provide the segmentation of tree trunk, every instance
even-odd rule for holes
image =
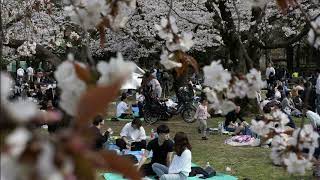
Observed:
[[[3,62],[3,56],[2,58],[3,54],[3,41],[4,35],[3,31],[2,16],[2,1],[0,1],[0,61]]]
[[[301,69],[300,68],[300,61],[301,57],[300,59],[301,55],[301,47],[299,43],[297,46],[296,53],[296,55],[295,60],[297,68]]]
[[[292,46],[287,46],[286,50],[286,54],[287,58],[286,56],[287,63],[287,67],[289,72],[292,73],[294,69],[293,68],[294,53],[293,48]]]

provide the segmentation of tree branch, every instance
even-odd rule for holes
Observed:
[[[308,25],[306,25],[300,33],[294,37],[291,38],[286,41],[281,42],[277,43],[273,43],[269,45],[266,45],[262,43],[257,40],[254,41],[255,44],[259,47],[263,49],[270,49],[285,48],[290,45],[295,43],[299,41],[308,34],[310,26]]]
[[[2,3],[0,3],[0,59],[2,62],[3,48],[3,43],[4,35],[3,31],[2,16]]]
[[[58,66],[62,61],[61,60],[58,56],[54,54],[49,50],[43,46],[38,44],[36,46],[36,52],[35,56],[41,58],[39,59],[44,58],[48,61],[52,63],[54,66]],[[25,41],[26,40],[20,40],[10,39],[9,43],[8,44],[4,44],[5,46],[16,49],[22,45]]]
[[[171,11],[175,13],[178,17],[185,20],[190,23],[198,25],[200,25],[211,28],[211,27],[210,25],[197,22],[194,21],[187,18],[183,17],[174,9],[173,10],[173,6],[172,8],[170,4],[167,0],[165,1],[168,6],[170,7]],[[214,25],[214,28],[218,29],[222,28],[218,25]]]
[[[24,17],[22,14],[19,14],[14,17],[16,18],[14,18],[4,26],[4,29],[7,29],[14,25],[16,23],[22,20]]]

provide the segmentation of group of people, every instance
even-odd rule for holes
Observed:
[[[222,128],[227,131],[230,132],[234,133],[235,135],[242,134],[247,135],[251,135],[252,133],[250,130],[249,125],[244,119],[241,110],[241,108],[238,104],[235,109],[233,111],[229,112],[225,115],[225,121]],[[195,119],[197,119],[199,126],[198,125],[199,134],[200,132],[202,136],[201,139],[204,140],[208,140],[208,133],[207,119],[211,117],[211,116],[208,112],[208,101],[206,98],[202,98],[194,116]]]
[[[260,110],[264,113],[270,113],[276,110],[280,110],[286,114],[290,121],[287,126],[291,128],[296,128],[295,124],[291,116],[299,117],[303,116],[302,110],[306,108],[312,112],[320,113],[320,70],[317,70],[316,73],[305,79],[302,78],[298,81],[292,82],[290,89],[289,88],[289,82],[287,78],[287,73],[285,69],[279,67],[276,71],[270,64],[266,71],[266,76],[268,85],[265,99],[261,99],[261,92],[257,93],[259,98],[257,98]],[[231,132],[236,135],[240,134],[245,135],[254,135],[250,129],[250,125],[244,120],[240,105],[236,105],[235,109],[225,115],[225,121],[221,127],[226,131]],[[202,136],[202,140],[207,140],[207,119],[211,117],[207,110],[208,102],[204,96],[200,99],[200,103],[195,114],[194,118],[197,119],[199,124],[198,129]],[[281,74],[276,76],[277,73]]]
[[[46,111],[53,111],[59,108],[60,91],[56,86],[56,81],[55,81],[52,73],[48,72],[43,72],[39,70],[36,74],[30,65],[25,71],[22,67],[18,68],[16,74],[16,78],[13,83],[13,84],[9,98],[12,100],[18,99],[22,100],[35,102],[41,110]],[[55,130],[56,128],[50,125],[49,128],[50,132]]]
[[[143,115],[143,108],[144,102],[147,97],[148,100],[151,99],[155,102],[159,102],[160,99],[162,94],[162,89],[161,85],[158,80],[155,72],[153,73],[147,72],[144,76],[140,87],[135,95],[136,97],[136,102],[131,105],[129,105],[128,101],[128,97],[127,93],[122,93],[120,100],[117,104],[116,111],[116,118],[124,119],[128,118],[137,117],[142,117]]]
[[[116,140],[116,144],[120,149],[120,151],[127,150],[136,151],[145,150],[141,160],[137,166],[145,176],[152,176],[156,175],[160,180],[186,180],[191,170],[191,158],[192,160],[191,147],[187,135],[183,132],[176,133],[173,140],[170,139],[170,128],[166,125],[159,125],[156,130],[157,136],[153,139],[151,139],[147,144],[147,138],[145,130],[142,126],[142,121],[136,118],[124,125],[120,133],[120,138]],[[101,129],[103,125],[103,119],[101,116],[97,116],[93,121],[90,130],[95,135],[95,141],[92,147],[96,150],[102,149],[110,136],[111,130],[110,128],[102,134]],[[145,164],[151,152],[152,152],[152,157],[150,163]]]
[[[120,151],[128,149],[134,151],[145,150],[142,159],[137,166],[145,176],[156,175],[162,180],[181,180],[186,179],[191,171],[191,158],[192,160],[191,147],[187,135],[182,132],[176,133],[172,141],[170,138],[170,128],[166,125],[162,125],[158,126],[156,131],[157,137],[148,141],[145,130],[142,125],[142,121],[136,117],[141,117],[143,112],[143,101],[147,98],[145,94],[158,101],[161,97],[162,92],[162,88],[155,73],[146,73],[134,105],[130,106],[128,102],[126,93],[122,94],[116,109],[116,118],[133,118],[132,122],[125,124],[120,133],[120,138],[116,140],[115,144],[119,147]],[[266,77],[268,85],[265,100],[259,100],[261,110],[265,113],[270,113],[278,109],[287,114],[290,120],[287,126],[291,128],[296,128],[291,116],[301,117],[304,107],[320,114],[320,74],[319,69],[314,76],[296,81],[290,86],[284,69],[276,71],[270,64],[266,71]],[[41,72],[36,77],[32,67],[28,67],[25,75],[25,70],[20,67],[17,71],[17,78],[15,82],[15,86],[12,90],[12,99],[17,98],[23,98],[37,101],[41,109],[46,110],[51,110],[58,107],[59,96],[59,92],[55,84],[54,77],[46,76]],[[242,114],[240,104],[234,110],[225,115],[225,121],[222,126],[226,131],[233,132],[235,135],[242,134],[252,135],[249,125],[244,119]],[[104,125],[104,121],[102,116],[98,116],[92,122],[92,126],[88,127],[96,139],[91,146],[96,150],[103,149],[105,144],[108,140],[113,132],[110,128],[102,134],[101,130]],[[208,131],[207,119],[211,117],[208,111],[208,102],[206,98],[202,97],[196,111],[194,118],[198,120],[202,141],[208,139]],[[151,152],[152,152],[151,163],[145,164]],[[134,114],[136,110],[139,114]]]
[[[286,113],[293,116],[300,117],[302,116],[302,111],[304,107],[318,113],[320,112],[320,80],[319,76],[320,74],[320,70],[317,70],[316,73],[307,78],[299,77],[295,82],[291,81],[291,89],[289,89],[289,85],[288,80],[284,79],[285,80],[277,80],[271,83],[268,87],[266,96],[268,101],[276,101],[281,103],[281,109]]]

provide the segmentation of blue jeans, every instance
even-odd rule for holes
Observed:
[[[152,168],[154,172],[155,172],[158,177],[160,177],[160,180],[186,180],[187,178],[187,176],[182,173],[176,174],[168,174],[169,167],[168,169],[168,167],[158,163],[154,163],[153,165],[152,163]]]

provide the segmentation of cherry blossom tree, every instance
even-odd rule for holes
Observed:
[[[262,50],[290,46],[301,41],[308,35],[308,41],[314,48],[319,48],[319,3],[307,0],[279,0],[275,2],[262,0],[245,1],[225,0],[192,1],[182,0],[147,1],[137,0],[30,0],[20,0],[1,1],[1,39],[4,50],[1,58],[33,58],[37,60],[44,58],[56,66],[55,77],[62,92],[61,96],[60,107],[68,116],[63,116],[58,112],[43,112],[37,109],[36,103],[25,101],[13,101],[8,98],[13,81],[6,73],[1,73],[1,116],[0,120],[1,152],[1,179],[18,179],[22,177],[38,179],[95,179],[96,169],[106,169],[121,173],[132,179],[140,179],[140,175],[129,161],[108,151],[94,152],[89,146],[93,136],[86,131],[90,120],[100,113],[104,113],[106,107],[117,95],[122,84],[135,69],[135,63],[123,59],[137,60],[155,54],[156,59],[167,69],[172,69],[177,79],[189,73],[189,67],[198,72],[198,63],[190,54],[196,51],[204,52],[211,48],[216,48],[216,54],[223,49],[224,53],[219,55],[219,59],[211,59],[210,65],[203,67],[207,96],[213,103],[213,108],[222,110],[226,113],[235,109],[234,98],[255,98],[255,94],[265,85],[260,72],[255,68]],[[270,114],[265,114],[261,121],[252,120],[252,128],[259,136],[273,137],[271,157],[274,163],[285,166],[289,173],[303,173],[311,166],[313,150],[319,146],[317,140],[318,136],[309,125],[302,124],[299,129],[288,131],[283,127],[288,121],[287,116],[280,111],[274,111]],[[73,119],[70,126],[62,130],[52,137],[42,136],[30,127],[56,121],[66,117]],[[117,53],[116,57],[101,60],[93,59],[108,51]],[[222,66],[229,61],[240,66],[239,70],[228,71]],[[303,149],[308,149],[308,153],[304,153]]]

